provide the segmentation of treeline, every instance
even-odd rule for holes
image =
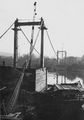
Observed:
[[[65,59],[59,61],[59,63],[57,63],[57,59],[53,58],[45,57],[44,60],[44,66],[49,70],[47,71],[54,72],[58,69],[63,69],[64,67],[64,69],[68,68],[68,72],[70,69],[70,71],[80,69],[84,69],[84,56],[80,59],[79,59],[75,57],[68,57]],[[6,66],[13,66],[13,57],[2,57],[1,55],[0,60],[0,65],[3,65],[5,63]],[[34,53],[32,56],[31,67],[36,68],[40,68],[40,58],[35,56]],[[18,65],[17,63],[18,67],[22,67],[26,60],[29,60],[29,55],[22,55],[24,56],[20,56],[18,59]]]
[[[45,57],[44,60],[44,65],[48,70],[52,72],[56,71],[56,63],[58,61],[54,58]],[[0,65],[3,65],[5,62],[5,66],[13,66],[13,57],[0,57]],[[31,66],[33,68],[40,68],[40,58],[36,57],[34,54],[32,55]],[[18,67],[22,67],[26,60],[29,60],[29,56],[27,55],[25,55],[18,58],[18,65],[17,63]]]

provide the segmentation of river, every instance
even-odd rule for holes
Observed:
[[[84,89],[84,79],[79,77],[78,76],[73,79],[69,79],[67,76],[61,75],[59,74],[58,76],[58,74],[53,72],[53,73],[48,72],[48,78],[47,76],[48,80],[47,78],[47,84],[53,84],[51,85],[58,83],[58,84],[63,83],[75,83],[80,81],[81,84],[83,89]],[[71,77],[72,77],[72,76],[71,75]]]

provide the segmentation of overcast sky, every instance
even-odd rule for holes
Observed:
[[[36,0],[37,2],[37,13],[36,20],[39,20],[39,18],[43,17],[45,22],[46,27],[48,28],[48,32],[50,36],[52,43],[56,51],[59,50],[66,50],[69,56],[77,56],[82,57],[80,56],[84,55],[84,0]],[[21,19],[32,19],[33,15],[33,3],[36,1],[32,0],[0,0],[0,35],[13,23],[16,18]],[[0,40],[0,52],[4,52],[13,53],[13,43],[14,37],[13,33],[15,33],[11,30],[1,39]],[[22,34],[20,32],[18,37],[19,41],[19,55],[24,54],[29,52],[29,45]],[[55,55],[53,51],[47,38],[46,32],[45,34],[45,55],[55,57]],[[22,29],[25,31],[26,31],[26,35],[30,38],[29,39],[31,38],[31,28],[27,27]],[[38,51],[40,51],[40,48],[37,46],[41,44],[36,44],[36,49],[37,47]],[[27,29],[30,30],[30,34],[29,35],[29,31],[27,35]],[[38,28],[36,28],[36,30],[38,33]],[[38,42],[39,43],[40,39],[40,36]],[[37,35],[33,35],[35,36]]]

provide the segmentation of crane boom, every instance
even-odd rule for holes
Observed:
[[[33,42],[34,34],[34,25],[32,25],[32,27],[31,37],[30,50],[30,55],[29,64],[29,68],[31,64],[31,58],[33,46]],[[34,10],[33,19],[33,23],[35,20],[35,16],[37,15],[36,10],[36,1],[34,4]]]

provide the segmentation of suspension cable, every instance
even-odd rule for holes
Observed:
[[[9,25],[11,26],[9,27],[8,28],[0,37],[0,39],[6,34],[13,25],[15,21],[14,20],[13,24]]]
[[[19,25],[19,27],[20,29],[27,41],[31,44],[31,43],[28,38],[23,31]],[[36,52],[40,55],[40,53],[34,48]]]
[[[57,53],[56,52],[50,39],[50,37],[47,30],[46,31],[47,35],[52,48],[57,58]]]

